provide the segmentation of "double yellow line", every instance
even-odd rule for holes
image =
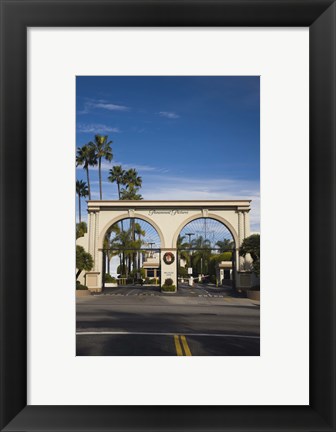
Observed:
[[[183,335],[177,336],[179,335],[174,335],[174,339],[177,356],[192,356],[191,352],[189,347],[185,336]],[[183,350],[182,348],[183,346]]]

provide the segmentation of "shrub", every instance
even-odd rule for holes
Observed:
[[[109,274],[105,274],[105,282],[108,283],[116,283],[117,281],[118,280],[114,277],[113,277]]]
[[[241,246],[239,250],[240,256],[241,256],[245,257],[249,253],[253,261],[253,269],[258,278],[259,276],[260,278],[260,235],[258,234],[253,234],[248,237],[244,239]]]
[[[215,275],[211,275],[210,278],[210,282],[216,284],[217,283],[217,279]]]
[[[87,226],[86,222],[79,222],[81,223],[76,223],[76,239],[77,239],[84,236],[85,233],[87,233]]]
[[[76,284],[76,290],[88,290],[88,287],[86,285],[82,285],[77,279]]]
[[[174,292],[176,290],[176,286],[174,285],[164,285],[161,287],[161,291],[166,292]]]
[[[76,245],[76,269],[78,269],[77,273],[76,274],[76,278],[78,277],[83,270],[90,271],[93,267],[93,259],[91,255],[85,251],[83,247]]]
[[[167,278],[165,281],[164,285],[162,286],[173,286],[173,280],[171,278]]]
[[[146,278],[144,283],[146,284],[150,284],[151,282],[151,281],[148,277]]]
[[[181,277],[186,278],[188,275],[188,271],[185,267],[179,266],[178,271],[178,275]]]

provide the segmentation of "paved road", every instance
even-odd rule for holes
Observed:
[[[224,297],[205,296],[197,294],[193,296],[154,295],[144,296],[124,293],[118,296],[106,295],[77,298],[77,355],[120,356],[190,356],[259,355],[259,305],[247,299]]]
[[[176,297],[214,297],[216,298],[233,297],[234,295],[231,288],[227,287],[217,287],[213,284],[207,284],[195,283],[192,288],[185,284],[179,284],[178,292],[174,294],[168,293],[162,293],[159,286],[145,285],[147,286],[132,285],[114,288],[106,288],[102,294],[98,294],[96,295],[115,296],[170,296],[174,295]]]

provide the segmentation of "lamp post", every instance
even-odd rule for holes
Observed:
[[[193,233],[186,233],[187,236],[189,236],[189,249],[191,249],[191,236],[196,235]],[[193,275],[191,274],[189,278],[189,286],[193,286]],[[192,258],[191,251],[190,254],[190,265],[192,269],[192,260],[191,256]]]
[[[153,242],[148,242],[148,243],[150,246],[151,250],[152,250],[152,248],[155,243]],[[153,252],[151,251],[150,254],[151,259],[153,256]]]

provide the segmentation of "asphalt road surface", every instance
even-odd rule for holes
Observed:
[[[97,295],[77,299],[77,356],[258,356],[260,352],[259,325],[260,317],[259,303],[246,299],[230,297],[223,289],[198,286],[186,289],[187,293],[182,295],[180,289],[178,294],[161,294],[157,289],[149,290],[139,287],[118,288],[113,292],[105,291],[105,295]]]
[[[191,287],[186,284],[181,284],[180,282],[177,293],[174,294],[174,297],[216,297],[214,298],[233,297],[232,289],[228,287],[217,287],[213,284],[208,284],[196,283]],[[162,293],[160,287],[151,285],[144,286],[138,285],[129,285],[115,288],[106,288],[103,293],[98,295],[113,296],[170,296],[173,294],[167,293]]]

